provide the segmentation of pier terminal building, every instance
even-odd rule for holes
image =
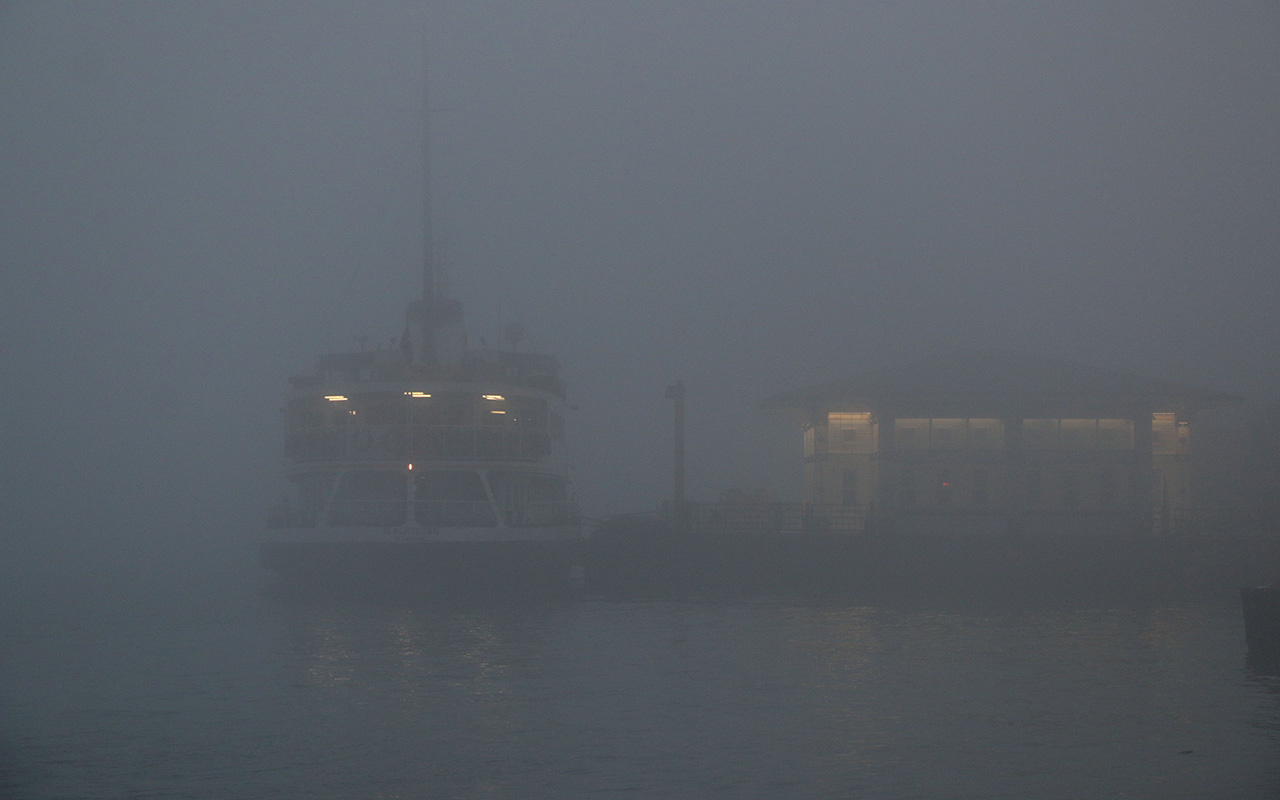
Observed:
[[[1240,402],[1234,395],[1106,370],[1070,361],[1012,352],[973,351],[950,354],[780,394],[765,401],[766,409],[790,413],[802,426],[804,443],[804,496],[806,513],[817,528],[858,531],[871,525],[957,532],[1032,529],[1049,533],[1159,531],[1197,505],[1191,467],[1193,419],[1202,410]]]

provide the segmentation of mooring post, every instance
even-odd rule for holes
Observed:
[[[674,401],[674,465],[672,511],[673,526],[679,530],[684,530],[687,524],[685,494],[685,457],[684,453],[685,445],[684,437],[685,417],[685,385],[683,380],[679,380],[666,388],[665,398]]]

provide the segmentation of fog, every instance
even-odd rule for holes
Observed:
[[[3,445],[0,461],[0,532],[6,579],[26,583],[148,565],[217,563],[247,554],[276,490],[284,382],[324,351],[385,344],[403,328],[403,304],[417,294],[422,246],[422,73],[429,61],[434,225],[452,296],[464,302],[472,341],[499,342],[503,325],[523,321],[529,347],[559,356],[577,412],[570,421],[577,495],[589,515],[654,508],[670,490],[670,381],[688,383],[689,496],[710,500],[729,487],[765,487],[783,500],[799,495],[799,434],[759,409],[767,395],[960,346],[1018,348],[1270,400],[1279,396],[1280,290],[1280,10],[1273,3],[931,2],[490,3],[6,3],[0,10],[0,295]]]

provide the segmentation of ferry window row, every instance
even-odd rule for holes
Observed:
[[[537,398],[461,393],[402,392],[353,395],[332,395],[291,400],[287,408],[287,426],[289,430],[357,425],[384,426],[476,425],[518,427],[546,430],[548,426],[547,402]]]

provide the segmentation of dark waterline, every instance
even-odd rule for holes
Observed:
[[[612,601],[591,598],[531,606],[491,603],[447,607],[385,603],[302,603],[265,599],[244,575],[235,580],[177,588],[139,585],[111,596],[76,595],[38,603],[7,601],[0,702],[3,795],[19,798],[148,797],[880,797],[1274,797],[1280,787],[1280,680],[1247,668],[1239,607],[1233,599],[1186,605],[1038,609],[870,607],[766,600]]]

